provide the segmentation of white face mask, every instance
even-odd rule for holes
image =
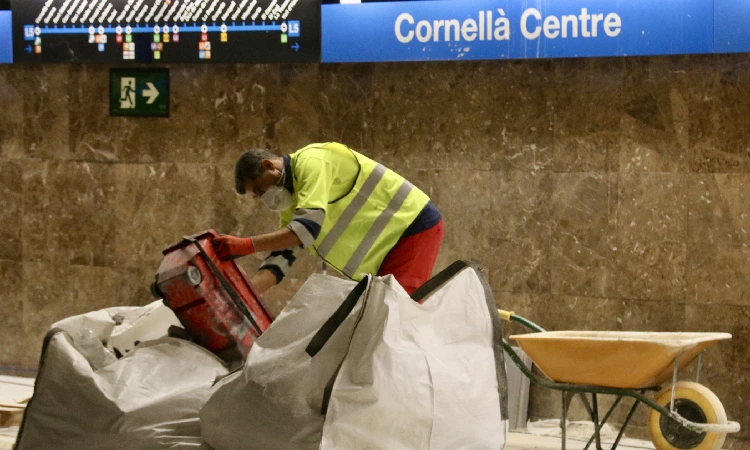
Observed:
[[[295,204],[292,195],[283,186],[271,186],[266,191],[260,198],[271,211],[283,211]]]

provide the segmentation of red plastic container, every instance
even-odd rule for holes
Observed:
[[[215,253],[211,239],[218,234],[213,230],[208,230],[197,235],[185,238],[162,251],[165,256],[158,270],[152,292],[173,310],[189,335],[200,345],[213,352],[226,361],[231,361],[244,358],[255,340],[269,327],[273,319],[260,302],[260,296],[255,290],[243,270],[233,261],[222,261]]]

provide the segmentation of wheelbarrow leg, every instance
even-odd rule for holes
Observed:
[[[565,391],[561,391],[562,395],[562,412],[561,425],[562,435],[561,439],[562,443],[562,450],[566,450],[566,428],[567,410],[567,406],[568,393]]]
[[[588,399],[585,394],[586,393],[577,393],[576,395],[580,398],[588,414],[592,419],[593,421],[593,413],[591,405]]]
[[[614,443],[611,450],[615,450],[621,439],[624,434],[625,429],[629,423],[636,409],[640,403],[640,400],[636,399],[625,421],[622,426]],[[641,391],[642,396],[646,391]]]
[[[596,394],[592,392],[593,402],[593,408],[590,409],[595,428],[594,434],[591,437],[584,448],[584,450],[587,450],[595,438],[597,441],[597,449],[602,450],[601,444],[600,433],[601,430],[622,399],[622,396],[618,396],[613,404],[605,415],[601,422],[598,421],[598,407]],[[585,403],[588,404],[587,398]],[[624,428],[627,423],[622,427]],[[613,450],[616,447],[612,447]]]
[[[597,450],[603,450],[601,446],[601,442],[600,431],[601,427],[604,425],[604,421],[600,424],[598,418],[598,409],[597,394],[592,392],[592,409],[593,421],[595,428],[594,432],[596,441],[596,446]]]
[[[598,431],[599,427],[598,414],[598,408],[596,394],[592,392],[593,407],[584,393],[578,393],[577,395],[581,398],[582,402],[590,417],[595,427],[595,430],[591,438],[584,449],[588,449],[593,439],[596,438],[597,445],[597,449],[601,450],[600,435]],[[615,404],[619,402],[619,398]]]

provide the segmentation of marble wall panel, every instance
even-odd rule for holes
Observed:
[[[750,129],[749,125],[750,107],[745,100],[750,83],[748,76],[750,72],[750,60],[746,54],[736,55],[717,55],[711,58],[714,83],[714,88],[705,93],[706,113],[691,116],[690,145],[693,150],[692,171],[704,173],[750,173]]]
[[[404,162],[395,159],[396,151],[409,152],[409,148],[398,147],[377,142],[374,137],[382,125],[376,114],[383,113],[375,110],[380,94],[376,81],[376,65],[351,65],[335,64],[320,66],[321,87],[320,100],[320,140],[325,141],[334,141],[343,143],[363,154],[400,173],[405,167]]]
[[[684,173],[690,170],[694,153],[690,141],[691,123],[698,121],[708,113],[706,99],[712,96],[716,86],[712,67],[689,57],[665,58],[658,57],[626,60],[623,87],[623,104],[624,116],[619,140],[620,146],[617,165],[619,172],[661,172]]]
[[[128,306],[141,306],[146,305],[156,300],[153,296],[150,289],[152,283],[154,282],[157,268],[151,264],[144,264],[137,267],[116,267],[117,272],[119,288],[114,294],[114,302],[119,305]]]
[[[70,158],[69,123],[70,118],[69,109],[70,104],[69,89],[69,65],[44,65],[42,66],[27,66],[19,67],[21,92],[24,99],[23,112],[23,131],[24,135],[23,146],[25,157],[51,159],[56,160]]]
[[[692,184],[692,178],[688,176],[661,174],[623,174],[618,177],[616,209],[615,217],[617,224],[617,230],[622,239],[630,242],[645,241],[658,241],[683,243],[687,241],[688,213],[688,194]]]
[[[616,275],[615,280],[617,296],[626,299],[641,299],[656,300],[663,299],[673,301],[685,301],[687,293],[687,283],[686,279],[687,267],[687,248],[685,243],[657,242],[627,242],[617,244],[617,250],[615,259]]]
[[[4,259],[18,261],[22,260],[22,239],[23,207],[23,168],[21,162],[10,160],[4,161],[0,160],[0,259]]]
[[[614,243],[616,267],[616,287],[618,296],[631,299],[667,299],[684,302],[686,293],[688,205],[688,192],[692,181],[688,175],[644,174],[621,174],[618,181],[615,221],[615,234]]]
[[[114,166],[82,162],[25,160],[23,164],[23,209],[21,239],[25,261],[57,261],[62,264],[109,265],[113,264],[114,212]]]
[[[360,141],[372,144],[373,149],[368,153],[391,156],[393,163],[390,167],[401,173],[404,168],[446,168],[441,162],[456,128],[459,134],[467,124],[463,122],[466,115],[476,111],[477,95],[465,99],[467,106],[466,111],[457,111],[451,101],[449,83],[456,87],[456,97],[465,96],[472,87],[469,79],[473,77],[473,71],[466,73],[464,79],[446,80],[457,76],[459,70],[439,65],[428,69],[414,64],[377,66],[369,73],[351,73],[348,96],[333,99],[354,108],[363,109],[359,114],[363,125],[355,124],[355,128],[364,128],[364,123],[368,123],[367,134]],[[327,100],[339,93],[325,86],[325,93]],[[455,150],[467,156],[466,148]],[[476,157],[478,152],[470,152],[468,158]],[[337,66],[338,71],[347,70]],[[385,164],[390,165],[386,157]]]
[[[537,322],[549,331],[561,330],[620,330],[625,311],[623,303],[617,299],[573,296],[561,296],[553,294],[546,307],[538,311],[539,317]]]
[[[537,317],[541,315],[540,311],[548,307],[552,299],[551,294],[543,294],[539,295],[535,294],[506,292],[499,291],[493,292],[496,304],[499,309],[511,311],[536,323]],[[520,334],[528,332],[525,327],[515,323],[502,321],[506,338],[511,334]]]
[[[750,177],[746,174],[715,174],[711,175],[697,175],[690,192],[689,209],[688,265],[687,270],[688,290],[687,301],[697,303],[715,303],[731,305],[750,305],[750,230],[750,198],[748,198],[750,186]]]
[[[750,248],[746,245],[714,244],[697,244],[690,247],[690,254],[687,283],[687,300],[694,303],[703,303],[731,305],[750,305]]]
[[[655,129],[631,117],[626,117],[623,121],[623,131],[619,141],[618,161],[616,165],[621,172],[687,172],[690,158],[689,149],[683,146],[670,131]],[[637,101],[649,102],[653,97]],[[679,92],[675,92],[675,97],[679,96]]]
[[[110,266],[114,264],[115,213],[115,169],[114,165],[82,162],[50,162],[47,172],[46,195],[45,202],[49,205],[47,209],[48,239],[47,243],[51,258],[62,264],[73,264],[99,266]]]
[[[732,383],[740,385],[748,381],[750,366],[750,347],[747,342],[750,337],[750,306],[735,306],[715,304],[686,304],[685,309],[685,320],[681,330],[692,332],[720,332],[732,334],[732,339],[728,341],[722,341],[704,352],[702,377],[706,379],[709,384],[719,384]]]
[[[33,366],[37,364],[45,334],[53,323],[64,318],[108,307],[120,305],[119,291],[123,280],[115,268],[58,264],[54,262],[28,262],[23,264],[23,282],[24,298],[22,320],[26,341],[22,343],[25,353],[22,365]]]
[[[548,102],[554,115],[554,135],[553,154],[549,169],[557,172],[605,172],[612,170],[617,161],[618,139],[620,132],[620,124],[623,117],[623,60],[618,59],[584,60],[566,60],[555,63],[553,79],[556,87],[549,95]]]
[[[613,243],[612,219],[615,201],[614,182],[608,174],[592,173],[554,174],[550,210],[550,228],[551,288],[555,294],[605,297],[613,295],[615,287],[615,251]]]
[[[24,360],[26,349],[22,347],[26,339],[22,322],[23,314],[24,284],[23,279],[23,263],[1,259],[0,264],[0,303],[3,309],[3,314],[0,314],[0,353],[0,366],[13,366]]]
[[[16,68],[11,69],[11,65],[1,65],[0,70],[0,105],[4,105],[0,110],[0,158],[20,158],[24,156],[24,109],[25,105],[22,72]]]
[[[266,110],[266,146],[280,154],[289,154],[311,143],[334,139],[320,135],[321,107],[321,101],[320,70],[319,65],[306,64],[276,66],[279,83],[273,84],[267,95]]]
[[[750,446],[750,441],[744,433],[745,432],[741,432],[742,436],[736,438],[732,436],[727,437],[723,446],[726,450],[747,450]]]
[[[648,301],[634,300],[621,300],[622,306],[622,315],[618,319],[619,329],[623,331],[642,331],[675,332],[684,331],[686,327],[686,304],[661,300]]]
[[[372,89],[358,94],[369,101],[363,122],[368,124],[366,142],[371,141],[376,154],[395,152],[395,165],[413,168],[469,168],[485,166],[538,170],[546,164],[548,150],[551,144],[552,120],[544,99],[544,89],[533,90],[535,81],[544,78],[549,71],[549,66],[543,63],[528,65],[493,62],[466,62],[460,64],[440,63],[428,64],[385,64],[376,66],[373,74],[359,76],[365,82],[358,85],[363,89]]]
[[[691,183],[688,200],[689,213],[688,220],[689,232],[688,239],[691,244],[706,244],[710,246],[719,244],[736,245],[750,244],[750,174],[713,174],[711,175],[695,175]]]
[[[234,164],[242,151],[257,148],[265,148],[267,140],[266,133],[268,118],[269,97],[277,90],[280,82],[279,72],[277,66],[267,65],[237,65],[235,82],[231,85],[227,95],[235,119],[237,130],[236,140],[229,140],[226,146],[227,152],[214,160]]]
[[[51,213],[49,199],[47,192],[47,184],[49,163],[41,160],[25,160],[22,176],[23,188],[23,210],[21,236],[23,257],[23,261],[46,261],[50,259],[49,250],[49,238],[51,225],[49,220]]]
[[[232,95],[233,85],[236,75],[236,66],[223,64],[218,66],[184,67],[180,66],[172,70],[170,80],[173,96],[170,122],[172,134],[167,151],[162,160],[172,162],[208,162],[218,156],[231,150],[226,147],[229,142],[235,142],[239,136],[233,108],[236,98]]]
[[[536,237],[543,241],[549,238],[553,226],[551,217],[552,199],[556,186],[555,181],[557,176],[544,172],[508,171],[491,171],[488,188],[491,194],[491,209],[488,217],[489,221],[488,225],[495,236],[509,239],[519,236],[531,236]]]
[[[496,291],[504,291],[520,293],[531,293],[542,294],[550,292],[550,265],[549,248],[545,243],[534,237],[507,239],[490,238],[488,250],[491,253],[487,257],[495,261],[485,265],[490,276],[492,289]]]
[[[133,162],[152,163],[161,161],[166,151],[174,147],[169,119],[161,118],[123,117],[111,117],[109,113],[110,103],[109,93],[110,85],[110,72],[107,66],[70,66],[69,93],[70,123],[69,128],[71,153],[70,157],[74,159],[95,162]]]
[[[186,236],[211,228],[213,215],[212,193],[214,188],[214,172],[211,166],[203,164],[177,164],[165,163],[152,165],[140,164],[135,165],[121,164],[116,167],[116,232],[115,243],[116,265],[120,267],[151,267],[155,274],[162,257],[162,249]]]
[[[486,113],[476,119],[476,124],[482,123],[483,128],[476,131],[482,131],[491,138],[489,142],[490,160],[493,170],[511,170],[534,171],[552,170],[554,130],[554,110],[550,100],[554,95],[555,75],[555,66],[549,61],[540,60],[522,63],[517,61],[496,61],[487,63],[486,75],[477,82],[478,87],[484,85],[485,89],[479,89],[479,93],[487,104]]]
[[[402,170],[401,174],[408,179],[416,179],[417,186],[431,194],[431,198],[441,212],[446,227],[438,263],[441,268],[459,259],[472,259],[487,268],[494,255],[494,250],[490,245],[491,233],[487,226],[487,219],[490,214],[490,171],[485,171],[441,170],[422,172],[422,177],[412,176],[412,170]],[[423,179],[429,173],[429,179]]]

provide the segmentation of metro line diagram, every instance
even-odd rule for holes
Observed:
[[[223,61],[232,62],[229,57],[243,56],[236,51],[242,48],[260,55],[273,56],[259,47],[275,44],[277,52],[286,47],[285,60],[302,61],[310,58],[303,54],[296,58],[288,52],[300,53],[301,28],[309,26],[307,22],[319,28],[319,1],[300,0],[32,0],[14,7],[14,23],[21,27],[24,42],[20,48],[29,60],[35,55],[44,55],[46,48],[46,37],[63,36],[68,39],[67,50],[73,54],[83,51],[93,58],[98,58],[83,47],[83,43],[93,44],[99,53],[112,52],[111,44],[121,44],[123,59],[160,60],[168,46],[175,57],[170,62],[214,59],[218,45],[230,43],[230,36],[249,33],[273,34],[274,38],[244,35],[239,39],[247,44],[227,52]],[[183,41],[186,33],[195,34],[190,40],[197,44],[190,56],[183,50],[175,51],[175,45]],[[312,51],[319,54],[319,41]],[[142,55],[147,49],[151,55]],[[142,45],[147,39],[149,46]],[[137,40],[135,35],[144,35]],[[208,36],[214,32],[219,36]],[[54,50],[55,44],[48,47]]]
[[[273,0],[264,8],[255,0],[155,0],[148,2],[141,0],[113,1],[103,0],[46,0],[33,22],[37,25],[52,25],[71,26],[89,24],[99,24],[126,23],[131,24],[209,22],[230,22],[253,20],[274,21],[287,19],[299,0],[285,0],[281,4],[277,0]]]

